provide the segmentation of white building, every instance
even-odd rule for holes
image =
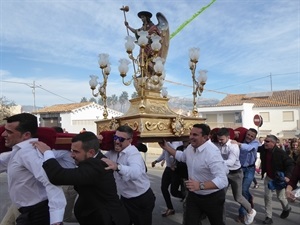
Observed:
[[[84,103],[60,104],[51,106],[43,108],[35,112],[38,118],[39,126],[48,127],[58,126],[64,128],[67,132],[72,133],[79,133],[84,127],[88,131],[97,132],[95,120],[96,121],[103,119],[103,115],[104,107],[98,104],[89,102],[82,102]],[[108,119],[114,117],[118,117],[122,115],[122,113],[111,109],[107,109],[108,111]]]
[[[217,127],[223,127],[236,128],[242,126],[248,128],[252,127],[258,129],[254,124],[253,119],[254,115],[259,114],[263,119],[263,124],[259,129],[259,136],[265,136],[268,134],[273,134],[280,138],[292,138],[300,135],[300,90],[286,90],[284,91],[277,91],[260,93],[238,94],[227,95],[224,99],[214,106],[204,107],[199,107],[200,116],[207,119],[206,121],[212,128]]]

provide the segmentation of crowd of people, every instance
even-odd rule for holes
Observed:
[[[99,149],[102,137],[89,131],[81,132],[72,138],[70,149],[62,150],[52,150],[50,146],[36,138],[38,128],[37,117],[28,113],[22,113],[6,118],[5,130],[1,135],[5,141],[5,146],[13,150],[0,154],[0,172],[7,172],[9,192],[12,204],[0,225],[51,225],[58,225],[67,220],[65,214],[72,212],[74,207],[75,221],[82,225],[102,224],[107,225],[152,225],[152,211],[155,207],[156,197],[151,187],[146,164],[137,147],[132,144],[134,131],[128,126],[124,125],[118,127],[113,137],[114,148],[104,154]],[[166,164],[161,181],[161,191],[166,204],[166,210],[161,215],[165,217],[175,214],[175,210],[172,204],[171,195],[181,199],[184,204],[183,225],[200,225],[203,218],[207,218],[212,225],[226,224],[226,195],[228,187],[231,186],[234,199],[240,206],[237,220],[246,224],[251,224],[256,216],[255,202],[250,190],[256,170],[257,153],[260,153],[260,173],[264,181],[265,224],[272,224],[272,197],[274,192],[282,206],[281,220],[287,218],[292,210],[289,201],[296,201],[295,190],[300,179],[299,139],[291,139],[289,148],[282,149],[278,143],[279,139],[274,135],[267,135],[261,144],[257,138],[257,132],[254,128],[247,129],[243,138],[236,139],[236,135],[231,137],[229,128],[220,128],[213,134],[209,126],[205,124],[194,124],[191,130],[188,142],[158,142],[163,151],[161,156],[152,162],[152,166],[165,160]],[[67,192],[71,189],[72,201]],[[7,217],[15,218],[10,223]]]

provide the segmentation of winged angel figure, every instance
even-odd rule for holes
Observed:
[[[140,49],[140,54],[138,58],[141,64],[145,65],[144,78],[144,82],[139,76],[135,81],[135,87],[139,94],[138,89],[143,82],[145,84],[145,89],[159,91],[162,89],[163,83],[165,76],[165,72],[160,76],[155,75],[154,70],[155,62],[155,58],[161,57],[164,65],[167,57],[169,46],[169,42],[170,38],[168,21],[162,13],[158,12],[156,16],[158,22],[157,26],[151,21],[152,13],[146,11],[142,11],[137,14],[140,19],[141,19],[143,24],[141,28],[137,29],[131,28],[126,20],[125,25],[129,30],[135,34],[137,41],[139,37],[139,32],[143,31],[147,31],[149,40],[147,45],[145,46],[144,50]],[[155,52],[151,48],[152,39],[158,36],[160,37],[161,49],[155,56]],[[142,50],[144,52],[142,55]]]

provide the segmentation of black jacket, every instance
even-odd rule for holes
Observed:
[[[277,171],[284,172],[285,176],[286,177],[291,178],[292,173],[294,166],[294,162],[292,158],[287,155],[285,151],[275,146],[272,151],[272,162],[271,160],[272,166],[272,172],[274,177]],[[264,145],[263,145],[258,148],[258,152],[260,152],[261,166],[261,173],[263,179],[265,172],[266,174],[266,151],[267,151],[264,147]]]
[[[74,208],[74,212],[79,224],[92,225],[129,225],[129,217],[125,208],[118,196],[116,185],[112,170],[105,170],[106,164],[101,159],[104,155],[99,152],[96,158],[89,158],[79,163],[78,167],[73,169],[66,169],[60,166],[56,159],[50,159],[43,163],[43,167],[51,183],[58,185],[74,185],[75,190],[77,191],[79,195]]]

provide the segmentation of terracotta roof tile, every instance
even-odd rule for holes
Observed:
[[[39,113],[46,113],[65,112],[69,112],[75,109],[77,109],[84,106],[91,104],[94,104],[90,102],[81,102],[83,103],[79,103],[63,104],[59,104],[47,107],[40,109],[35,112],[36,114]]]
[[[254,103],[254,107],[271,107],[290,106],[294,107],[296,106],[300,106],[300,90],[287,90],[283,91],[276,91],[270,92],[266,94],[267,93],[261,93],[245,94],[232,94],[228,95],[215,106],[232,106],[241,105],[244,103]]]

